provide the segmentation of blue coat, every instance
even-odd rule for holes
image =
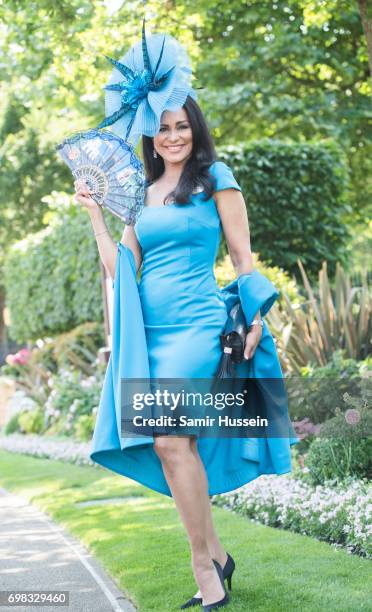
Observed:
[[[91,459],[101,465],[163,494],[172,496],[163,472],[161,463],[153,448],[154,437],[121,437],[121,378],[150,378],[149,364],[144,324],[136,276],[135,260],[131,249],[118,242],[118,249],[114,282],[112,349],[104,380],[91,447]],[[298,442],[288,418],[288,405],[282,400],[273,407],[268,404],[268,412],[281,420],[281,431],[285,431],[282,437],[232,438],[201,438],[197,440],[198,450],[206,470],[210,495],[227,492],[239,487],[263,474],[281,474],[291,471],[291,461],[290,446]],[[251,274],[243,274],[223,289],[222,294],[229,309],[237,300],[241,301],[247,323],[251,322],[259,308],[263,318],[279,295],[274,285],[255,269]],[[284,380],[274,341],[265,321],[263,332],[253,358],[237,365],[237,376]]]

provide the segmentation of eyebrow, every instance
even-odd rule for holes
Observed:
[[[187,118],[186,120],[184,120],[176,122],[176,125],[179,125],[177,124],[188,122]],[[168,124],[164,123],[159,124],[162,126],[167,126],[168,128]]]

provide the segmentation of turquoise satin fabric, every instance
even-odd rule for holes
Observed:
[[[263,317],[279,295],[274,285],[256,270],[240,277],[221,290],[214,276],[213,268],[220,241],[222,226],[213,197],[205,202],[198,193],[192,196],[190,204],[145,207],[135,226],[135,231],[142,249],[143,261],[141,281],[137,282],[134,256],[131,250],[119,242],[114,283],[112,350],[104,381],[91,448],[91,459],[103,466],[168,496],[172,495],[163,473],[161,463],[153,448],[154,437],[121,437],[121,378],[210,378],[216,372],[221,355],[219,335],[223,332],[229,309],[237,300],[241,300],[246,319],[250,322],[259,308]],[[210,495],[231,491],[263,474],[281,474],[291,471],[290,446],[299,441],[289,423],[287,436],[280,438],[197,438],[198,449],[206,470]],[[264,321],[263,333],[253,359],[243,362],[237,366],[237,377],[283,378],[272,335]],[[216,191],[228,188],[240,189],[229,167],[222,162],[214,162],[209,170],[217,179]],[[274,408],[287,417],[287,404]]]

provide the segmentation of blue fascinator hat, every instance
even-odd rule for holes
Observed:
[[[183,106],[188,95],[197,100],[196,91],[191,86],[192,72],[188,55],[185,50],[175,38],[167,34],[156,34],[145,37],[145,18],[142,27],[142,40],[133,45],[119,61],[105,56],[108,61],[114,66],[109,82],[105,87],[105,113],[106,117],[97,127],[104,128],[111,126],[114,133],[135,145],[141,135],[152,136],[159,132],[161,114],[166,110],[174,111]]]

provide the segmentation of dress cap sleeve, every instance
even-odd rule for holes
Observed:
[[[230,167],[225,163],[221,161],[216,161],[209,167],[210,174],[216,178],[216,184],[215,191],[218,191],[230,188],[233,188],[242,191],[241,187],[236,180]]]

